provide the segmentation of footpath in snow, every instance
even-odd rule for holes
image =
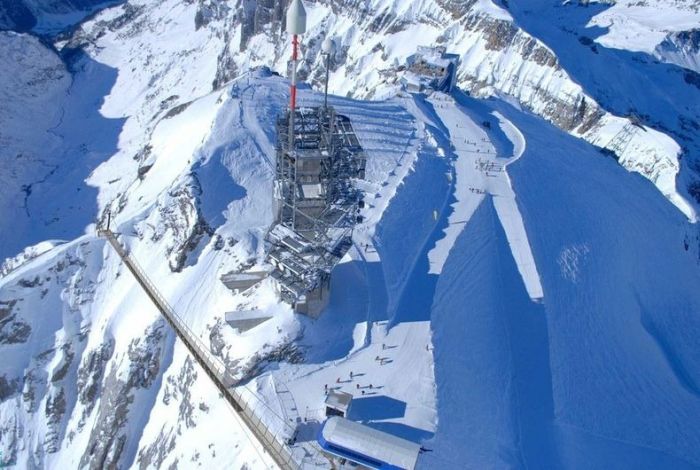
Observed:
[[[529,295],[532,300],[543,298],[543,293],[540,278],[532,253],[528,238],[507,171],[507,166],[521,157],[526,145],[524,137],[510,122],[497,112],[493,114],[498,120],[501,131],[510,142],[506,147],[512,149],[512,155],[499,155],[495,148],[487,131],[464,112],[451,96],[435,93],[429,100],[437,115],[449,134],[455,156],[454,171],[454,194],[456,201],[451,205],[452,211],[444,237],[429,254],[431,273],[439,274],[458,236],[487,194],[491,195],[499,219],[504,229],[512,253]]]

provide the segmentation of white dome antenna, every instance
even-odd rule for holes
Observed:
[[[287,11],[286,22],[286,28],[289,33],[295,35],[305,34],[306,30],[306,12],[301,0],[292,0]]]

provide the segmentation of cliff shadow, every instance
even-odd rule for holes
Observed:
[[[97,167],[118,151],[118,141],[125,119],[104,117],[100,111],[104,99],[110,92],[117,79],[117,70],[97,62],[81,51],[76,51],[72,54],[70,66],[73,76],[73,82],[62,104],[62,117],[58,125],[49,131],[63,141],[59,152],[40,156],[46,167],[46,171],[35,175],[35,180],[26,182],[16,196],[18,201],[25,200],[25,215],[19,220],[3,220],[3,235],[0,241],[0,260],[14,255],[26,247],[48,239],[58,239],[71,240],[84,234],[87,226],[95,221],[98,215],[98,188],[88,185],[86,180]]]

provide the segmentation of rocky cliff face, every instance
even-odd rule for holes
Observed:
[[[684,196],[698,178],[690,165],[679,189],[676,183],[683,143],[674,143],[678,133],[668,139],[664,128],[645,127],[648,132],[632,136],[637,153],[614,147],[615,139],[631,121],[627,116],[615,115],[571,77],[552,50],[541,41],[517,26],[509,11],[486,2],[473,1],[395,2],[376,0],[360,4],[343,0],[310,3],[309,32],[303,37],[300,77],[317,87],[325,74],[320,55],[320,43],[327,34],[335,38],[337,48],[332,61],[331,92],[362,98],[380,98],[396,92],[400,67],[418,45],[441,45],[461,57],[457,84],[476,96],[504,95],[563,129],[609,150],[631,171],[638,171],[658,185],[663,194],[674,194],[673,201],[688,217],[695,218],[694,202]],[[153,86],[145,96],[149,104],[140,99],[133,104],[135,112],[143,114],[158,101],[165,109],[186,101],[185,97],[167,93],[165,84],[178,73],[165,63],[175,60],[182,62],[182,53],[207,50],[208,57],[193,58],[192,65],[206,71],[214,90],[253,66],[272,64],[279,73],[287,74],[289,46],[284,35],[284,2],[242,1],[234,5],[215,0],[202,0],[187,6],[198,37],[209,38],[209,44],[191,48],[189,52],[175,48],[168,59],[153,61],[155,50],[138,38],[147,38],[146,27],[153,29],[164,20],[153,15],[160,5],[131,2],[76,32],[70,43],[71,47],[80,47],[95,42],[108,31],[121,37],[130,37],[142,46],[132,59],[141,64],[127,80],[146,80]],[[216,58],[215,73],[209,72],[212,58]],[[145,122],[154,121],[152,112]]]
[[[317,20],[311,23],[302,48],[304,59],[300,71],[301,77],[319,87],[324,75],[319,45],[327,34],[339,43],[332,64],[331,91],[363,98],[380,98],[395,92],[400,68],[407,56],[415,52],[415,45],[441,45],[461,57],[457,84],[475,96],[486,97],[496,94],[510,97],[521,105],[563,129],[609,150],[629,170],[639,172],[656,184],[664,194],[676,194],[672,201],[689,217],[694,220],[697,201],[681,194],[688,194],[684,183],[676,190],[676,179],[680,169],[679,160],[682,144],[673,143],[673,139],[649,127],[633,138],[636,152],[614,145],[631,121],[626,116],[616,116],[593,98],[567,73],[552,50],[530,34],[518,27],[508,11],[483,2],[454,2],[450,1],[397,3],[376,0],[361,5],[341,0],[313,3],[312,9]],[[244,4],[241,11],[245,12],[239,52],[231,55],[231,48],[220,59],[220,69],[228,69],[234,62],[236,71],[254,65],[273,62],[280,73],[287,73],[288,48],[280,38],[282,24],[262,1],[251,10],[250,4]],[[414,47],[405,47],[407,40]],[[693,173],[692,180],[699,178]]]
[[[22,449],[28,436],[41,435],[41,445],[36,448],[36,459],[30,464],[41,466],[45,455],[56,453],[66,439],[72,439],[66,432],[67,423],[84,393],[90,394],[90,386],[76,394],[76,379],[79,384],[86,373],[77,365],[86,347],[87,330],[81,326],[83,316],[94,300],[95,286],[92,269],[98,263],[95,257],[95,246],[88,243],[82,243],[66,250],[48,266],[19,278],[2,288],[0,344],[5,346],[3,354],[9,362],[2,380],[2,404],[17,404],[3,424],[2,448],[9,451],[3,454],[3,463],[26,465],[30,462],[17,462],[17,452]],[[55,343],[36,340],[43,335],[54,331],[58,336]],[[36,428],[26,428],[26,416],[34,416]],[[48,305],[59,308],[59,312],[41,308]]]
[[[693,29],[684,31],[668,33],[665,39],[655,48],[655,55],[665,61],[679,65],[697,73],[700,74],[700,29]],[[688,74],[688,80],[699,85],[700,81],[692,74]]]
[[[125,374],[121,376],[113,369],[102,381],[97,421],[91,432],[85,451],[80,460],[80,467],[94,469],[117,468],[127,446],[129,420],[138,421],[139,416],[130,416],[130,411],[134,408],[139,409],[142,401],[148,396],[139,392],[150,388],[160,375],[163,354],[165,321],[161,321],[154,324],[132,340],[128,347],[126,356],[120,359],[128,362],[128,368]],[[109,349],[109,344],[99,349],[97,361],[91,364],[99,370],[102,364],[103,356]],[[91,412],[86,407],[85,412]],[[87,397],[83,393],[82,398]]]

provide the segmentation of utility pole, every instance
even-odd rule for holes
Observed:
[[[324,110],[328,110],[328,88],[329,82],[330,62],[330,58],[335,46],[334,42],[330,37],[326,37],[322,44],[322,51],[325,56],[326,62],[325,66],[326,70],[325,84],[324,101]]]

